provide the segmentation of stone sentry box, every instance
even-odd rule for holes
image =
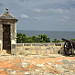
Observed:
[[[7,53],[16,54],[16,24],[18,20],[19,19],[17,19],[8,12],[8,8],[6,8],[6,12],[1,15],[0,16],[0,52],[1,54],[2,50],[6,50]]]

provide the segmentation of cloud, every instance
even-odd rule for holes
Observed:
[[[57,20],[60,22],[65,22],[66,20],[62,18]]]
[[[42,20],[38,17],[34,17],[34,19],[39,21]]]
[[[65,12],[64,11],[63,9],[56,9],[56,12],[61,13]]]
[[[35,9],[32,11],[39,13],[42,11],[39,9]]]
[[[61,16],[63,17],[59,19],[60,22],[64,22],[69,21],[70,17],[68,16]]]
[[[18,25],[22,24],[24,27],[24,23],[28,26],[32,25],[31,26],[31,28],[34,29],[34,26],[36,30],[37,29],[39,29],[38,24],[39,26],[42,25],[43,27],[44,28],[40,27],[40,29],[41,29],[45,30],[43,29],[50,30],[51,28],[51,31],[53,26],[53,30],[56,29],[54,30],[61,28],[62,30],[62,25],[66,25],[64,26],[63,27],[63,31],[65,27],[69,27],[67,26],[72,24],[72,26],[70,29],[70,30],[74,30],[75,32],[75,29],[71,29],[74,28],[75,28],[75,26],[74,27],[73,25],[75,25],[75,4],[75,0],[14,0],[16,1],[12,0],[0,0],[0,9],[1,7],[0,12],[1,14],[7,6],[13,14],[17,17],[23,21],[19,21],[20,24]],[[36,24],[37,26],[36,28],[35,26]],[[19,10],[16,9],[19,8]],[[26,26],[25,28],[27,29]],[[56,28],[57,27],[59,28]]]
[[[63,16],[58,19],[57,20],[57,24],[62,25],[66,25],[64,26],[71,25],[72,21],[71,21],[69,16]]]
[[[57,9],[52,8],[48,9],[41,9],[43,10],[39,9],[34,9],[33,11],[38,13],[42,12],[42,13],[46,12],[50,12],[59,13],[63,13],[65,11],[62,9]]]
[[[33,20],[38,21],[41,23],[43,23],[47,21],[48,19],[49,18],[42,16],[44,17],[39,17],[35,16],[37,17],[33,17]]]
[[[45,9],[53,8],[56,9],[66,9],[64,10],[69,9],[75,8],[75,0],[44,0],[45,3],[43,3],[40,5],[39,6],[40,8]]]
[[[21,13],[20,18],[27,19],[29,18],[29,16],[24,14],[22,14]]]
[[[64,16],[63,19],[71,19],[67,16]]]
[[[26,1],[26,2],[30,0],[20,0],[18,1],[22,2]]]
[[[51,9],[47,9],[46,11],[51,12],[59,13],[63,13],[65,11],[63,9],[59,9],[49,8]]]

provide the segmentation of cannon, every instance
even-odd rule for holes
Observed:
[[[75,50],[75,41],[64,39],[66,38],[62,38],[62,39],[65,43],[64,44],[63,50],[64,49],[63,51],[65,55],[73,55]]]

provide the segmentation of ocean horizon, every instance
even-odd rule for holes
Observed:
[[[56,37],[56,39],[61,40],[61,38],[65,38],[69,40],[71,39],[75,39],[75,31],[43,31],[31,30],[17,30],[17,33],[22,33],[27,35],[28,37],[33,36],[38,36],[40,34],[46,34],[50,39],[52,42]]]

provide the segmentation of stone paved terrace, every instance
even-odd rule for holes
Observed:
[[[60,55],[56,54],[52,54],[49,56],[44,56],[38,55],[40,56],[34,55],[24,56],[20,55],[16,56],[10,56],[12,55],[8,56],[0,56],[0,75],[75,75],[75,57],[67,57]]]

